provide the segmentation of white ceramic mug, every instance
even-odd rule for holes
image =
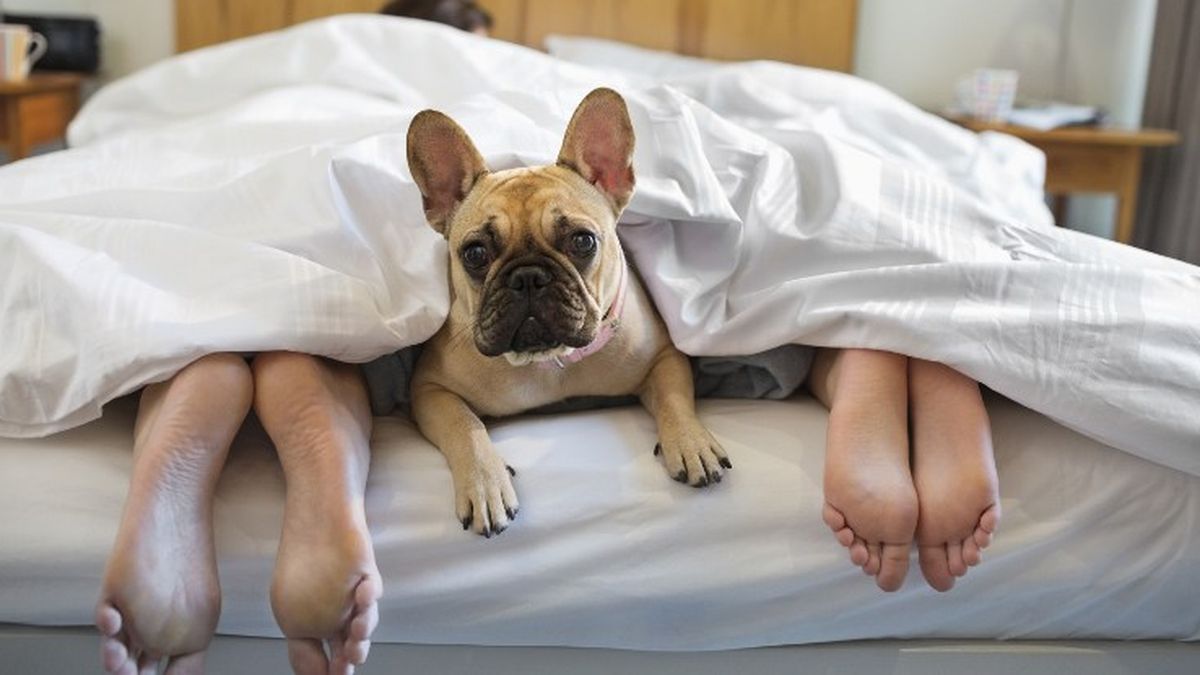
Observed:
[[[17,24],[0,24],[0,81],[19,82],[27,78],[34,63],[44,55],[48,45],[44,36],[31,30],[28,26]]]

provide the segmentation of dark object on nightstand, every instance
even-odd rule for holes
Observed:
[[[100,33],[98,21],[87,17],[55,17],[13,14],[3,14],[3,23],[28,25],[32,30],[43,35],[47,40],[48,48],[45,54],[35,65],[34,71],[67,71],[87,73],[95,73],[100,65]]]

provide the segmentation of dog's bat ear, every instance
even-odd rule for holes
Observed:
[[[421,192],[427,221],[439,233],[446,235],[452,214],[479,179],[489,171],[485,162],[464,130],[446,115],[434,110],[424,110],[416,115],[410,125],[407,136],[407,156],[410,171]]]
[[[633,192],[635,182],[632,161],[635,139],[632,125],[624,99],[616,92],[607,88],[597,88],[587,95],[577,108],[567,128],[557,163],[576,172],[607,196],[618,213],[626,206]]]

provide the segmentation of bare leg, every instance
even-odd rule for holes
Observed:
[[[166,382],[148,386],[142,392],[135,431],[133,473],[117,537],[105,571],[101,598],[96,610],[96,624],[102,634],[101,658],[106,672],[115,673],[152,672],[160,659],[168,658],[167,672],[178,675],[203,672],[203,655],[216,628],[221,602],[212,531],[212,502],[215,485],[232,439],[246,416],[252,399],[251,371],[241,358],[224,353],[200,358]]]
[[[911,545],[918,518],[918,502],[909,466],[907,403],[907,357],[880,351],[850,349],[819,351],[808,383],[815,396],[830,408],[824,480],[826,502],[823,517],[839,542],[849,549],[851,562],[876,579],[877,586],[886,591],[898,590],[907,572]]]
[[[253,364],[255,383],[255,409],[276,447],[285,474],[286,492],[284,522],[271,591],[272,608],[281,630],[288,638],[289,658],[295,673],[347,673],[366,660],[371,635],[378,621],[378,600],[383,591],[365,518],[364,495],[370,459],[369,446],[371,419],[365,386],[357,367],[296,353],[274,352],[257,356]]]
[[[910,359],[909,382],[913,442],[913,470],[920,507],[920,515],[916,532],[921,570],[930,586],[942,592],[952,588],[956,578],[981,561],[981,550],[989,544],[1000,519],[998,482],[993,454],[988,416],[982,402],[977,383],[944,365],[918,359]]]

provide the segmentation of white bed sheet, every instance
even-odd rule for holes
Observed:
[[[499,450],[517,469],[523,509],[513,528],[492,541],[463,533],[453,516],[450,478],[441,456],[401,416],[378,419],[367,509],[386,588],[378,639],[390,642],[459,644],[592,646],[653,650],[704,650],[884,637],[1125,638],[1199,639],[1200,631],[1200,480],[1099,444],[995,395],[990,400],[1001,483],[1004,524],[986,559],[949,594],[935,594],[913,573],[900,593],[884,594],[848,562],[819,519],[826,412],[808,397],[779,402],[709,400],[700,402],[701,417],[730,452],[736,467],[716,489],[697,490],[669,481],[653,456],[653,421],[639,408],[513,419],[492,426]],[[0,622],[64,625],[88,623],[128,481],[133,400],[110,403],[102,420],[44,439],[0,439]],[[277,636],[266,597],[282,509],[282,477],[262,431],[252,424],[240,436],[219,488],[215,515],[225,604],[219,632],[253,636]]]

